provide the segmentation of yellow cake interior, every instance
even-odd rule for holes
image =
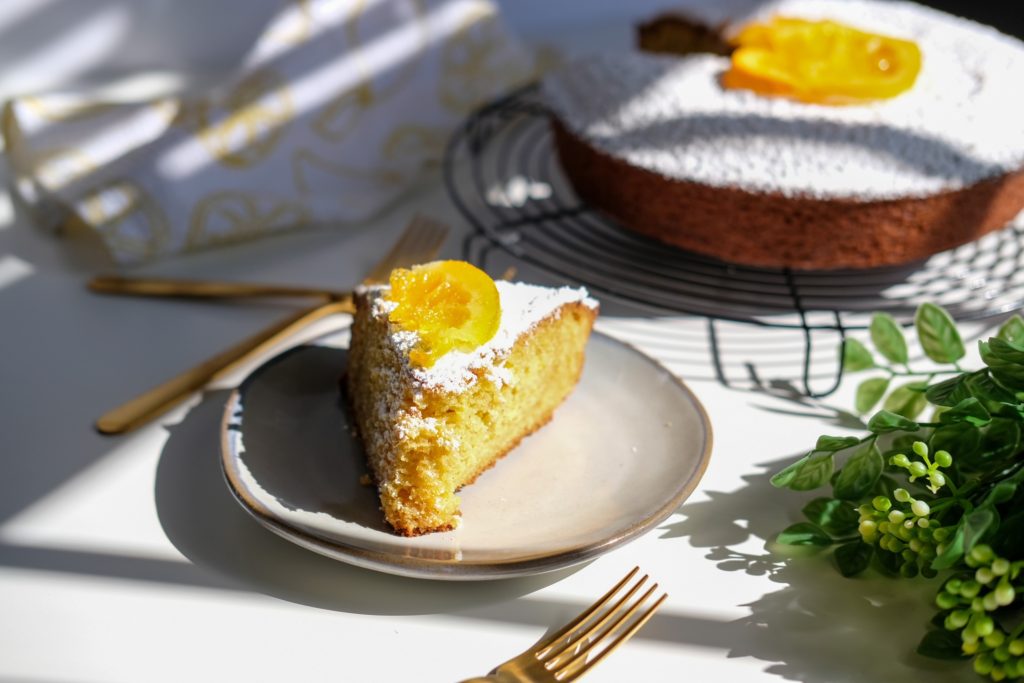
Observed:
[[[583,366],[585,345],[597,313],[596,303],[583,290],[543,288],[519,283],[498,283],[502,298],[502,324],[494,340],[471,353],[450,353],[429,369],[412,367],[407,356],[412,335],[396,331],[387,318],[386,288],[371,288],[359,294],[350,350],[348,392],[386,520],[399,534],[410,535],[453,529],[460,517],[457,490],[473,481],[527,435],[544,425],[577,383]]]

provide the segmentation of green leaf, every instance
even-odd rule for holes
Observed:
[[[979,450],[980,454],[980,460],[985,463],[992,463],[1012,458],[1019,452],[1021,444],[1021,426],[1018,421],[1006,418],[993,418],[987,428],[982,431],[982,437]]]
[[[966,375],[959,375],[932,385],[928,387],[925,394],[927,401],[939,406],[951,407],[972,395],[969,389]]]
[[[999,533],[994,540],[994,548],[999,555],[1011,561],[1016,561],[1024,559],[1024,510],[1020,510],[1004,520],[999,529]]]
[[[889,378],[879,377],[867,379],[860,383],[857,388],[855,398],[855,408],[858,414],[864,414],[873,408],[883,396],[888,388],[890,382]]]
[[[1021,428],[1016,419],[995,418],[985,427],[978,430],[979,436],[979,441],[975,449],[958,452],[947,449],[953,456],[960,468],[969,471],[982,471],[989,470],[1001,463],[1005,463],[1019,451],[1021,443]]]
[[[982,506],[989,505],[998,505],[1006,502],[1012,499],[1017,489],[1017,484],[1010,481],[1003,481],[995,485],[982,502]]]
[[[790,526],[779,534],[776,539],[779,544],[805,546],[807,545],[824,546],[833,544],[831,538],[822,529],[815,525],[807,522],[801,522]]]
[[[891,442],[891,447],[898,452],[909,453],[912,451],[914,442],[921,440],[917,434],[901,434],[894,437]]]
[[[875,553],[875,557],[882,569],[891,574],[898,575],[901,567],[904,561],[900,555],[892,552],[877,549]]]
[[[981,444],[981,430],[972,424],[965,422],[948,424],[938,428],[932,434],[929,445],[932,452],[936,452],[944,449],[958,459],[970,460]]]
[[[986,424],[991,420],[991,416],[978,399],[971,397],[960,402],[940,415],[940,421],[945,424],[960,422],[968,422],[977,426],[982,426]]]
[[[964,551],[964,518],[962,518],[944,552],[938,555],[932,562],[932,568],[938,571],[951,567],[955,564],[963,557]]]
[[[873,317],[870,324],[870,334],[873,344],[886,359],[893,363],[906,364],[908,360],[907,344],[902,329],[892,316],[886,313],[876,313]]]
[[[917,647],[916,652],[920,655],[931,658],[946,660],[960,660],[970,658],[962,650],[963,641],[959,632],[949,631],[940,629],[927,632]]]
[[[866,447],[850,457],[840,471],[835,483],[833,491],[836,497],[845,500],[853,501],[858,500],[868,495],[874,487],[884,468],[884,461],[876,445],[872,442]]]
[[[963,516],[960,521],[953,538],[949,543],[945,551],[933,561],[932,568],[936,570],[947,569],[955,564],[978,543],[996,520],[996,515],[992,508],[978,508]]]
[[[820,527],[830,534],[836,536],[841,536],[853,532],[859,525],[859,513],[854,506],[846,502],[830,498],[822,497],[810,501],[803,509],[803,513],[810,522]]]
[[[797,474],[808,461],[813,453],[813,452],[804,456],[773,475],[770,480],[770,483],[777,488],[787,488]]]
[[[931,359],[940,363],[954,363],[965,355],[964,345],[951,317],[943,308],[931,303],[924,303],[918,309],[915,316],[915,325],[920,343],[926,355]]]
[[[869,566],[873,553],[873,547],[859,540],[855,540],[841,545],[837,547],[834,554],[838,569],[844,577],[852,577],[862,572]]]
[[[963,540],[963,553],[969,553],[974,547],[980,541],[996,519],[996,514],[991,508],[979,508],[964,516],[963,521],[963,527],[964,531]]]
[[[822,486],[828,482],[834,470],[834,453],[828,452],[811,456],[789,484],[788,489],[799,491],[811,490]]]
[[[988,341],[979,341],[979,352],[984,363],[989,366],[989,374],[1000,384],[1008,389],[1018,391],[1024,389],[1024,366],[1007,360],[994,354],[991,348],[991,343],[995,338]]]
[[[883,474],[878,480],[874,489],[871,493],[871,495],[881,495],[892,498],[896,489],[902,487],[902,482],[897,481],[896,479],[888,475]],[[885,456],[883,456],[883,460],[886,460]]]
[[[884,409],[874,415],[870,420],[868,424],[868,429],[874,433],[884,433],[896,431],[915,431],[921,428],[919,424],[902,416]]]
[[[1009,391],[994,380],[987,371],[983,370],[968,376],[967,383],[969,389],[972,395],[982,400],[1004,403],[1016,402],[1014,395]]]
[[[844,371],[852,373],[861,371],[875,367],[875,363],[872,354],[862,343],[855,339],[851,338],[846,338],[843,342],[843,360],[842,367]]]
[[[819,453],[812,452],[789,466],[772,477],[771,482],[773,486],[799,491],[809,490],[820,487],[830,480],[834,467],[834,456],[833,452]]]
[[[1009,365],[998,367],[990,365],[990,374],[999,384],[1011,390],[1019,392],[1024,390],[1024,367],[1015,365]]]
[[[883,405],[884,409],[888,410],[909,419],[914,419],[928,406],[928,400],[925,394],[926,382],[914,381],[897,387],[887,399]]]
[[[1019,365],[1024,365],[1024,348],[1017,343],[1007,341],[996,337],[988,339],[988,346],[991,356],[1010,364]]]
[[[997,333],[998,338],[1011,342],[1024,343],[1024,319],[1018,313],[1007,320],[1000,328]]]
[[[824,435],[819,437],[814,450],[817,451],[829,451],[833,452],[842,450],[849,447],[854,446],[860,443],[860,438],[849,436],[830,436]]]

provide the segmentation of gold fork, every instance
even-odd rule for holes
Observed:
[[[106,295],[166,298],[217,299],[273,298],[277,297],[294,298],[312,298],[334,301],[349,300],[352,294],[351,290],[341,290],[288,285],[242,282],[140,277],[128,277],[109,275],[102,275],[93,277],[86,285],[93,292]],[[517,272],[516,266],[509,266],[498,279],[511,280]]]
[[[664,593],[646,608],[640,609],[656,591],[659,584],[654,584],[638,598],[633,598],[647,580],[647,574],[640,578],[617,599],[617,595],[640,570],[636,567],[605,595],[557,633],[545,638],[529,649],[496,667],[488,676],[469,679],[460,683],[561,683],[577,680],[636,633],[653,615],[667,597]]]
[[[304,309],[240,342],[101,416],[96,423],[97,430],[104,434],[116,434],[129,431],[147,422],[177,405],[213,380],[223,376],[300,330],[321,319],[337,313],[350,313],[354,311],[353,295],[349,295]],[[421,263],[435,258],[447,235],[447,227],[423,216],[417,215],[385,256],[370,270],[362,283],[371,284],[386,281],[392,269]]]
[[[95,293],[111,295],[155,297],[214,299],[290,297],[288,298],[312,298],[337,301],[349,298],[352,291],[284,285],[256,283],[175,279],[171,278],[128,277],[107,275],[93,277],[87,284],[88,288]]]

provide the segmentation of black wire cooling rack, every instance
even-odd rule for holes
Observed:
[[[580,201],[562,173],[552,143],[548,112],[535,85],[485,106],[469,117],[451,140],[445,157],[444,174],[449,196],[476,233],[466,242],[466,258],[482,263],[495,248],[565,280],[585,285],[601,297],[613,299],[654,315],[686,314],[706,317],[710,321],[727,321],[802,332],[804,348],[803,383],[806,394],[819,396],[834,392],[840,378],[839,370],[827,391],[812,391],[809,383],[814,331],[833,331],[843,340],[846,331],[867,327],[872,311],[887,311],[903,324],[910,324],[917,306],[925,300],[941,304],[958,320],[978,320],[1000,316],[1024,306],[1024,224],[1020,221],[978,241],[908,266],[836,271],[799,271],[734,265],[672,247],[625,230],[612,219]]]

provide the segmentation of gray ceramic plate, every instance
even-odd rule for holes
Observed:
[[[379,509],[375,490],[358,483],[366,467],[360,443],[351,436],[348,413],[337,382],[347,365],[347,329],[275,357],[252,374],[229,398],[224,418],[222,460],[227,483],[240,504],[267,528],[306,548],[358,566],[406,576],[455,580],[490,579],[540,573],[583,562],[640,536],[668,517],[694,489],[708,464],[712,435],[706,413],[690,390],[663,367],[627,345],[596,332],[590,339],[581,383],[548,425],[524,441],[498,464],[461,492],[462,524],[455,531],[405,539],[389,532]]]

